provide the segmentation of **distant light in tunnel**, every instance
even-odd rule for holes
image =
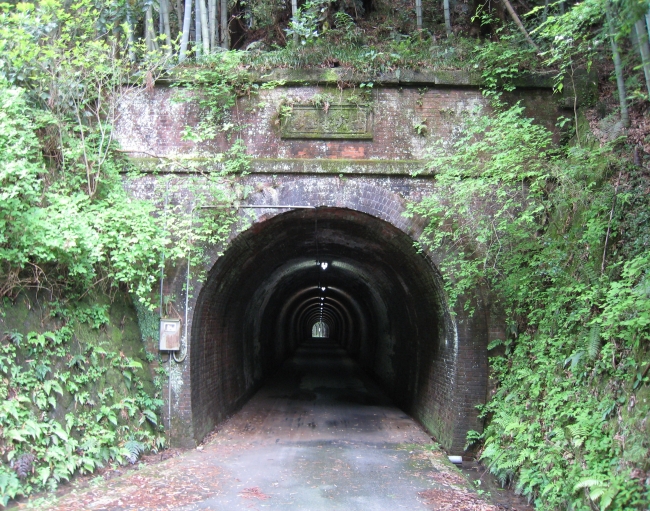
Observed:
[[[325,287],[321,287],[321,289],[323,292],[326,291],[327,288]]]
[[[320,266],[322,270],[326,270],[328,267],[329,266],[327,262],[322,262],[321,261]]]

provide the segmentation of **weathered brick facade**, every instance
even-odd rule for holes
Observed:
[[[463,308],[450,312],[436,265],[436,254],[420,255],[413,245],[423,230],[419,219],[404,217],[406,201],[418,199],[436,187],[432,170],[411,178],[411,172],[422,170],[426,147],[436,140],[447,141],[462,124],[462,116],[485,103],[476,86],[424,83],[403,87],[374,87],[369,97],[372,118],[354,118],[362,138],[336,139],[336,129],[346,131],[344,116],[329,136],[306,138],[284,138],[280,106],[317,104],[324,109],[322,97],[350,104],[350,91],[313,84],[279,87],[239,101],[231,122],[247,127],[240,133],[252,158],[252,172],[238,181],[253,191],[245,200],[250,204],[316,206],[315,210],[263,209],[241,211],[242,221],[233,231],[227,247],[208,247],[210,258],[205,267],[194,269],[188,312],[188,359],[174,368],[172,382],[172,435],[176,443],[190,445],[202,439],[217,423],[239,406],[311,330],[319,302],[315,293],[316,259],[326,257],[331,262],[327,317],[335,335],[401,406],[419,420],[450,452],[462,453],[467,430],[481,428],[475,405],[485,402],[488,386],[487,341],[503,333],[479,290],[471,298],[476,312],[470,316]],[[176,173],[174,187],[206,179],[178,162],[195,160],[226,151],[230,143],[225,135],[197,144],[180,139],[183,128],[197,124],[200,115],[195,103],[178,103],[171,100],[180,90],[160,86],[149,93],[141,93],[123,104],[116,134],[121,146],[147,169]],[[556,110],[548,89],[531,89],[519,94],[532,110],[542,113],[541,121],[551,124]],[[159,199],[165,189],[158,176],[150,174],[125,183],[134,196]],[[186,266],[166,268],[165,292],[178,297],[178,303],[184,304]],[[177,194],[174,200],[188,207],[192,200],[190,192]],[[315,122],[308,119],[298,128],[309,131]],[[196,279],[201,269],[207,277]]]

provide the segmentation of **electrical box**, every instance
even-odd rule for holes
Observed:
[[[181,321],[177,319],[164,319],[160,318],[160,338],[159,349],[166,351],[177,351],[180,349]]]

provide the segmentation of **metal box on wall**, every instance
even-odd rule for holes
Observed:
[[[177,319],[164,319],[160,318],[160,336],[159,349],[167,351],[176,351],[180,349],[180,343],[181,321]]]

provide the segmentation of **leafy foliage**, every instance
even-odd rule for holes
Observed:
[[[460,301],[482,288],[492,300],[493,311],[510,325],[508,339],[493,342],[492,372],[499,387],[482,412],[489,421],[482,436],[473,431],[468,440],[484,442],[481,457],[504,484],[511,483],[541,509],[644,509],[650,497],[642,479],[630,477],[631,472],[645,474],[650,446],[644,427],[648,406],[634,395],[646,396],[650,378],[641,371],[648,365],[648,340],[650,336],[650,257],[646,248],[627,243],[638,236],[646,240],[648,228],[629,221],[650,206],[647,196],[638,183],[648,178],[642,169],[614,156],[611,148],[554,147],[549,132],[525,117],[520,104],[470,116],[451,144],[432,147],[429,166],[437,175],[436,193],[410,208],[429,220],[422,241],[440,256],[451,301]]]
[[[28,495],[37,489],[54,489],[61,480],[68,480],[74,473],[88,473],[108,463],[134,463],[144,450],[159,449],[165,445],[158,426],[158,414],[163,400],[150,395],[142,379],[143,372],[141,363],[111,349],[109,344],[81,344],[77,338],[78,326],[84,324],[96,329],[97,306],[73,309],[53,308],[52,312],[64,324],[57,330],[42,333],[30,332],[27,336],[5,333],[0,346],[0,396],[2,400],[0,407],[0,503],[4,505],[18,495]]]
[[[142,365],[107,343],[80,341],[74,332],[77,325],[86,325],[97,332],[108,327],[107,305],[86,306],[83,297],[129,291],[144,310],[151,310],[152,284],[157,281],[162,253],[170,259],[202,258],[201,244],[218,243],[228,236],[233,219],[230,174],[243,172],[248,162],[240,143],[221,157],[222,166],[195,195],[198,204],[218,204],[221,209],[201,214],[182,208],[175,202],[163,207],[173,189],[163,177],[160,203],[131,199],[122,185],[131,167],[112,138],[118,102],[127,95],[139,95],[165,64],[165,57],[155,53],[136,70],[97,26],[107,5],[78,1],[73,16],[65,3],[54,1],[40,4],[0,5],[0,173],[0,298],[7,304],[29,288],[48,291],[56,324],[50,331],[10,332],[1,339],[0,350],[0,503],[42,489],[51,489],[74,474],[90,472],[108,463],[133,463],[146,450],[162,448],[164,440],[159,434],[161,401],[151,386],[143,383]]]
[[[310,44],[319,37],[322,23],[329,5],[334,0],[308,0],[304,5],[299,8],[297,13],[292,19],[287,30],[287,35],[295,37],[298,42],[303,45]]]

